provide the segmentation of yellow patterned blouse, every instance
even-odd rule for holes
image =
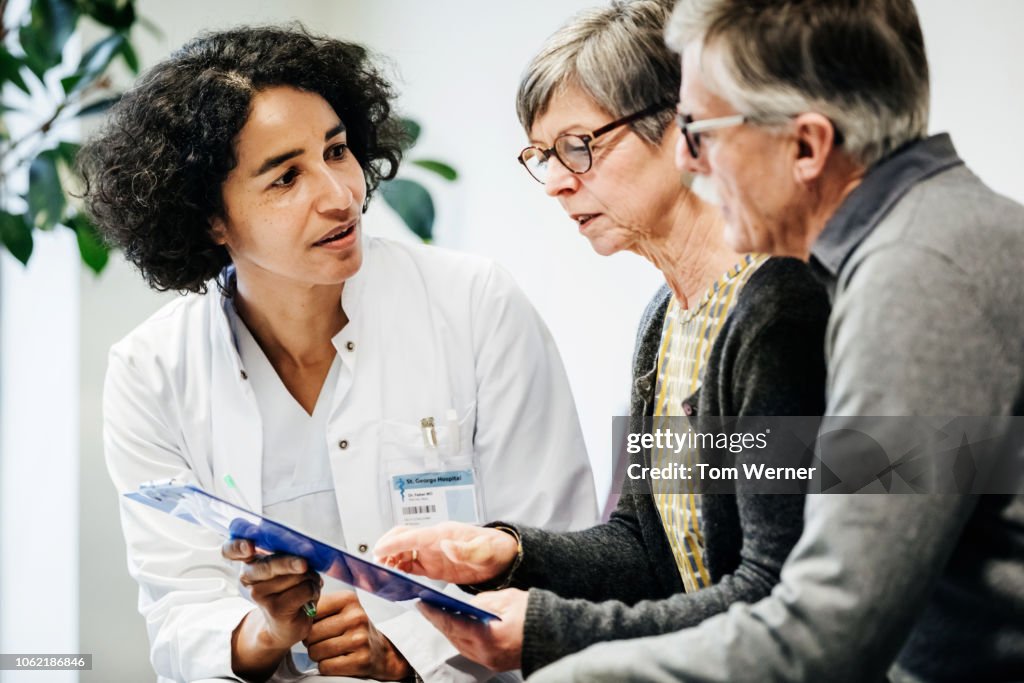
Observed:
[[[659,353],[654,410],[654,428],[659,429],[659,418],[684,416],[683,403],[700,388],[710,351],[728,315],[735,304],[740,289],[768,256],[749,256],[722,275],[708,290],[696,306],[688,310],[683,310],[674,296],[670,299],[663,328]],[[670,480],[652,479],[651,484],[655,502],[687,593],[698,590],[711,582],[703,561],[704,540],[702,534],[700,493],[679,493],[679,484]],[[673,462],[692,466],[698,455],[695,450],[678,453],[652,450],[652,467],[663,467]]]

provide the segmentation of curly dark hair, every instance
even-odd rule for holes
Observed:
[[[348,145],[362,166],[367,185],[367,200],[381,181],[394,177],[400,163],[404,132],[400,122],[392,113],[393,90],[362,46],[309,33],[302,25],[243,27],[199,36],[146,73],[112,110],[107,126],[79,150],[78,167],[85,180],[84,198],[88,212],[109,244],[120,247],[153,289],[201,292],[231,261],[226,249],[214,242],[209,233],[212,218],[224,216],[222,185],[237,162],[234,146],[236,137],[248,118],[254,94],[273,86],[290,86],[322,96],[346,125]]]

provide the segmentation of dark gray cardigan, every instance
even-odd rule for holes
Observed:
[[[511,581],[514,587],[531,588],[524,627],[522,669],[525,675],[596,642],[661,634],[692,626],[740,601],[754,602],[767,595],[778,581],[780,568],[802,531],[803,495],[705,495],[702,499],[703,532],[706,542],[705,561],[714,585],[694,593],[685,592],[658,513],[649,494],[625,493],[608,522],[580,532],[560,533],[513,525],[522,536],[524,556]],[[824,409],[825,364],[823,339],[829,311],[828,296],[803,262],[773,257],[752,274],[711,350],[701,392],[692,399],[700,415],[821,415]],[[634,417],[650,414],[659,343],[670,291],[664,286],[649,304],[640,324],[634,356],[631,412]]]

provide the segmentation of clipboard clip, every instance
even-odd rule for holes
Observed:
[[[172,477],[172,478],[152,480],[140,483],[138,491],[140,494],[157,501],[163,501],[163,497],[160,493],[160,490],[167,487],[173,487],[182,485],[180,481]]]

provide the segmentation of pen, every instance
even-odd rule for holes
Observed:
[[[425,446],[424,463],[425,467],[429,470],[437,469],[440,465],[440,455],[438,449],[438,440],[436,430],[435,417],[427,417],[420,420],[420,424]]]
[[[223,480],[230,489],[234,491],[237,498],[242,504],[243,508],[252,511],[251,507],[246,500],[244,495],[230,474],[225,474]],[[301,608],[308,618],[314,618],[317,614],[316,601],[308,601]]]
[[[425,445],[428,449],[436,449],[438,445],[437,434],[436,435],[435,421],[433,417],[422,418],[420,423]]]

